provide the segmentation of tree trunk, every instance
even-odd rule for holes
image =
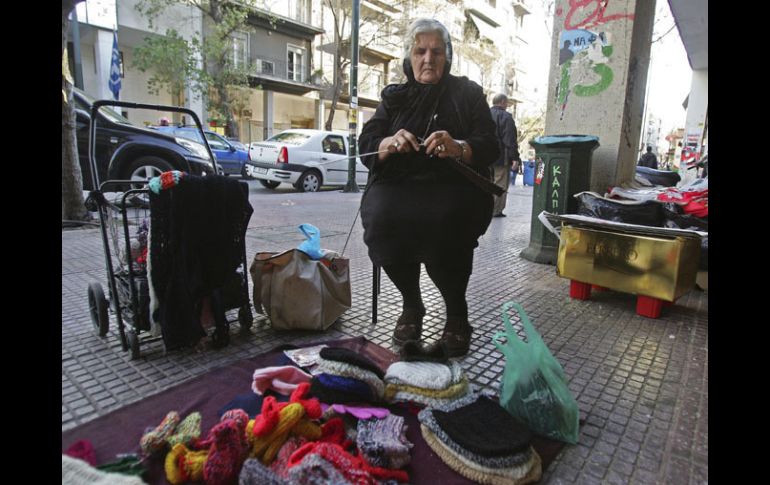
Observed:
[[[75,115],[73,103],[72,86],[62,72],[62,211],[62,220],[88,220],[90,216],[84,205],[82,176],[80,168],[76,137]],[[62,0],[62,45],[61,54],[63,59],[67,39],[68,17],[73,8],[83,0]]]

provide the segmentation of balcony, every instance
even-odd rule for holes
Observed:
[[[307,68],[304,64],[297,69],[290,69],[290,67],[285,59],[263,57],[258,59],[253,59],[250,65],[249,71],[250,83],[253,87],[260,85],[265,89],[290,94],[303,95],[311,91],[319,91],[325,88],[320,83],[310,79],[307,73]]]

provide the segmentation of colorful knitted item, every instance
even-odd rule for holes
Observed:
[[[157,194],[159,194],[161,190],[166,190],[179,184],[180,181],[186,173],[174,170],[164,172],[159,176],[151,178],[148,184],[150,190]]]
[[[401,361],[393,363],[389,366],[384,379],[386,384],[403,384],[425,389],[441,390],[446,388],[461,381],[465,374],[459,363],[455,361],[451,361],[447,364],[428,362],[406,362]]]
[[[170,411],[155,429],[143,435],[140,441],[140,447],[145,455],[149,455],[162,450],[167,446],[167,440],[173,433],[180,420],[179,414],[175,411]]]
[[[203,476],[207,485],[227,485],[235,481],[245,458],[248,447],[243,428],[237,419],[225,419],[211,429],[214,439],[203,469]]]
[[[472,394],[474,389],[473,384],[469,383],[465,394],[443,398],[436,398],[427,396],[421,393],[412,393],[404,391],[400,391],[395,394],[390,402],[410,402],[425,407],[440,407],[450,405],[460,399]]]
[[[167,442],[171,448],[178,443],[182,443],[188,445],[201,436],[201,414],[198,412],[191,413],[177,425],[172,435],[168,437]]]
[[[305,410],[305,413],[309,419],[318,419],[322,413],[321,407],[318,399],[308,397],[310,393],[310,383],[300,383],[292,393],[288,403],[279,403],[274,397],[269,396],[264,399],[261,414],[255,418],[250,431],[256,436],[261,436],[267,434],[278,424],[280,411],[286,406],[291,403],[300,403]]]
[[[467,394],[469,386],[468,379],[464,377],[461,381],[444,389],[438,390],[421,388],[404,384],[395,384],[391,383],[386,385],[385,390],[385,396],[386,400],[394,400],[394,396],[399,392],[403,392],[421,395],[429,398],[440,399],[451,399],[461,397]]]
[[[373,395],[378,399],[382,399],[385,390],[384,381],[374,373],[370,371],[348,363],[323,359],[319,359],[317,368],[320,372],[344,377],[353,378],[367,383],[370,387]]]
[[[322,402],[330,404],[338,403],[342,404],[349,403],[353,403],[372,402],[372,396],[371,390],[367,384],[362,381],[355,379],[327,374],[322,373],[313,377],[310,386],[310,392]]]
[[[385,375],[378,365],[368,358],[361,354],[346,348],[336,347],[326,347],[321,350],[319,354],[321,358],[334,361],[343,362],[371,371],[381,379],[383,379]]]
[[[247,431],[251,445],[249,456],[258,458],[265,464],[270,464],[273,460],[291,432],[300,435],[315,435],[310,439],[317,439],[322,434],[319,426],[307,420],[301,422],[306,410],[300,403],[290,403],[280,410],[278,423],[266,434],[255,435],[253,421],[248,424]]]
[[[463,476],[480,484],[501,485],[522,485],[538,481],[542,474],[542,467],[539,455],[533,449],[531,457],[526,463],[517,467],[491,469],[480,465],[471,461],[442,444],[440,440],[435,437],[427,427],[421,425],[422,436],[428,445],[441,459],[445,464]]]
[[[253,376],[252,390],[257,394],[263,394],[266,390],[271,389],[280,394],[289,395],[297,388],[298,384],[305,382],[310,382],[312,376],[296,366],[275,366],[256,369]]]
[[[361,455],[372,465],[387,468],[402,468],[410,462],[410,448],[414,445],[407,440],[403,417],[392,414],[383,419],[377,420],[362,420],[358,421],[357,445]]]
[[[479,455],[493,457],[508,455],[523,451],[529,446],[532,435],[528,428],[515,419],[499,403],[482,394],[478,394],[468,404],[460,405],[453,403],[451,410],[434,409],[432,413],[438,425],[445,431],[447,435],[464,448]]]
[[[128,476],[115,473],[109,473],[95,469],[83,460],[62,454],[62,484],[71,485],[142,485],[146,483],[140,478],[135,476]]]
[[[332,404],[331,406],[322,403],[322,408],[324,408],[324,412],[326,412],[326,408],[331,408],[335,413],[342,414],[348,414],[358,419],[380,419],[384,418],[390,414],[390,410],[384,407],[364,406],[359,406],[340,404]]]
[[[279,477],[270,469],[257,460],[249,457],[244,463],[239,474],[238,485],[281,485],[285,484],[285,481]]]
[[[358,485],[374,485],[379,480],[395,479],[401,482],[409,482],[408,473],[402,470],[393,470],[372,466],[360,457],[354,456],[344,450],[341,446],[331,443],[318,442],[305,444],[291,455],[288,465],[289,469],[299,464],[307,455],[316,454],[332,464],[350,483]]]
[[[183,444],[179,443],[174,446],[168,453],[165,458],[164,466],[166,478],[171,485],[176,485],[190,481],[199,481],[203,479],[203,470],[209,451],[208,449],[193,451],[189,449]]]
[[[79,440],[71,445],[63,454],[71,457],[80,459],[86,462],[92,466],[96,466],[96,458],[95,451],[92,444],[89,440]]]
[[[275,474],[281,478],[285,478],[288,471],[287,465],[290,457],[293,453],[295,451],[307,442],[306,438],[298,436],[290,436],[281,447],[273,462],[268,466]]]
[[[346,449],[350,448],[353,444],[351,440],[347,438],[347,435],[343,419],[339,417],[335,417],[330,419],[321,426],[322,435],[317,441],[339,444],[342,448]]]
[[[336,469],[333,465],[315,453],[307,456],[298,464],[289,469],[286,478],[287,483],[291,485],[351,485],[351,482],[346,479],[341,472]]]
[[[430,430],[433,434],[443,445],[472,462],[488,468],[507,468],[519,466],[530,460],[532,448],[530,447],[520,453],[499,457],[487,457],[473,453],[463,448],[448,436],[438,425],[433,417],[432,408],[427,408],[418,413],[418,419],[420,423]]]

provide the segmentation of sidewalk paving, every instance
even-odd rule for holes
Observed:
[[[469,314],[475,329],[470,353],[461,361],[471,381],[481,388],[497,390],[505,361],[489,339],[502,325],[500,306],[511,299],[521,304],[555,357],[561,362],[585,422],[580,431],[579,445],[567,446],[544,474],[541,483],[617,484],[644,483],[707,484],[708,475],[708,293],[695,289],[684,296],[658,319],[648,319],[635,314],[635,296],[613,292],[593,293],[590,302],[569,299],[569,281],[556,276],[555,266],[535,264],[518,257],[529,241],[532,188],[516,185],[509,192],[505,218],[494,218],[476,253],[468,294]],[[231,344],[222,350],[188,350],[165,353],[161,341],[141,345],[141,357],[134,361],[122,350],[114,317],[107,337],[96,337],[89,316],[86,291],[89,281],[100,281],[107,295],[107,280],[100,232],[97,228],[62,231],[62,432],[217,367],[261,353],[283,343],[298,343],[361,335],[386,348],[392,348],[390,337],[401,306],[398,293],[383,272],[377,326],[371,323],[372,267],[362,240],[363,229],[358,218],[344,254],[351,259],[352,307],[327,332],[276,332],[271,329],[265,317],[255,312],[255,324],[246,335],[240,334],[238,324],[231,326]],[[246,237],[247,261],[258,251],[278,251],[297,246],[303,239],[296,226],[308,221],[321,229],[322,247],[342,251],[362,195],[337,191],[301,194],[283,188],[270,192],[251,180],[251,202],[255,210]],[[423,338],[430,343],[440,337],[443,314],[443,301],[423,271],[422,288],[427,311]],[[230,311],[230,320],[237,319],[236,311]]]

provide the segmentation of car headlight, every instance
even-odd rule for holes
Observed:
[[[184,147],[194,154],[198,157],[210,162],[210,157],[205,147],[201,144],[185,138],[177,137],[175,138],[177,143]]]

